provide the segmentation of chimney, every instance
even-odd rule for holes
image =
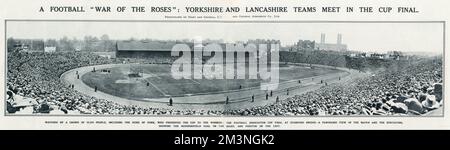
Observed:
[[[337,36],[337,44],[340,45],[342,44],[342,34],[339,33]]]
[[[325,43],[325,34],[323,32],[321,35],[321,42],[319,43],[323,43],[321,44]]]

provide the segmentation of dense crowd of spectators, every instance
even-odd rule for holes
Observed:
[[[84,66],[111,63],[111,61],[105,58],[86,53],[67,52],[63,53],[22,52],[8,52],[7,94],[8,113],[48,113],[53,110],[59,110],[65,113],[69,113],[70,111],[77,110],[81,107],[88,108],[89,102],[95,99],[81,94],[62,83],[59,78],[61,74],[68,70]],[[33,109],[29,108],[33,105]]]
[[[151,53],[153,55],[148,54],[144,54],[146,55],[140,53],[134,54],[135,53],[131,53],[128,55],[122,56],[121,55],[119,59],[118,57],[116,61],[122,63],[131,63],[150,64],[171,64],[179,57],[172,57],[165,54]]]
[[[266,116],[287,115],[379,115],[424,114],[431,110],[439,108],[443,104],[442,95],[442,60],[431,60],[429,61],[424,61],[411,65],[407,64],[406,68],[402,68],[397,70],[386,70],[365,78],[358,79],[357,81],[351,83],[337,84],[323,87],[315,91],[293,97],[279,103],[269,105],[261,107],[256,107],[243,110],[235,110],[225,111],[225,114],[236,115],[262,115]]]
[[[299,115],[383,115],[406,114],[424,114],[431,110],[439,108],[442,104],[442,62],[440,58],[418,60],[414,62],[377,72],[372,75],[347,83],[332,84],[302,95],[296,95],[285,100],[264,106],[258,106],[246,109],[230,110],[179,110],[175,109],[142,107],[131,105],[121,105],[111,101],[100,99],[80,93],[60,81],[60,75],[68,70],[80,67],[101,64],[118,63],[113,60],[86,53],[75,52],[59,53],[48,53],[8,52],[7,95],[7,112],[13,114],[122,114],[161,115],[233,115],[256,116]]]
[[[297,52],[299,53],[294,52],[280,51],[279,53],[280,57],[280,61],[282,61],[298,63],[317,64],[331,66],[343,67],[347,66],[346,58],[344,54],[335,52],[333,51],[307,51]]]

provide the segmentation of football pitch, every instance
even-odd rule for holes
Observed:
[[[116,96],[129,99],[146,99],[172,97],[181,97],[197,95],[206,95],[238,91],[253,90],[260,87],[262,80],[260,79],[173,79],[171,72],[171,65],[159,64],[131,64],[127,65],[113,66],[109,68],[103,68],[100,70],[88,72],[81,76],[82,81],[87,85],[100,91]],[[329,68],[316,67],[312,68],[298,65],[280,65],[279,70],[279,80],[280,84],[288,82],[295,82],[300,79],[311,78],[317,76],[342,72],[341,70]],[[139,76],[129,76],[133,72],[131,68],[140,68]]]

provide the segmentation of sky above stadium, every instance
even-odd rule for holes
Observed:
[[[50,22],[40,21],[7,21],[7,37],[30,39],[58,39],[64,37],[82,39],[87,35],[99,37],[106,34],[112,39],[123,40],[132,38],[139,39],[143,39],[176,40],[201,38],[217,40],[222,39],[226,42],[243,41],[250,39],[274,39],[281,40],[282,45],[292,45],[299,40],[313,40],[320,42],[321,33],[326,34],[326,43],[336,43],[338,33],[341,33],[343,37],[343,43],[348,45],[349,50],[379,52],[383,52],[395,50],[406,52],[416,52],[443,53],[443,23],[242,23],[220,22],[205,22],[201,23],[191,22],[85,22],[67,21],[63,22],[59,21]]]

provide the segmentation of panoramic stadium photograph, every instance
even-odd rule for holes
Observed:
[[[282,117],[321,116],[395,116],[416,117],[443,116],[443,84],[444,24],[439,22],[249,22],[232,21],[204,22],[112,21],[51,21],[39,20],[29,21],[11,20],[6,22],[6,85],[5,110],[7,116],[35,116],[50,115],[77,116],[81,115],[178,116],[278,116]]]

